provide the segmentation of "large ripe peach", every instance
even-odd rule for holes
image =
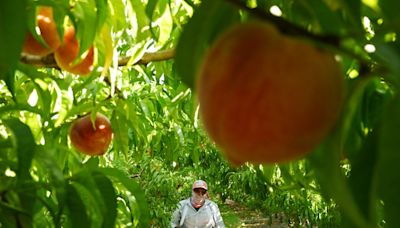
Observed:
[[[74,121],[70,129],[69,135],[72,146],[80,152],[91,156],[98,155],[103,155],[107,151],[112,139],[112,128],[109,119],[105,116],[97,112],[95,123],[94,121],[94,125],[91,120],[91,116],[87,115]]]
[[[37,18],[36,16],[37,21],[37,25],[39,29],[41,36],[47,45],[49,47],[46,47],[36,40],[32,34],[28,32],[23,48],[23,52],[28,54],[40,56],[44,56],[54,51],[60,46],[61,42],[60,37],[58,33],[56,24],[53,17],[53,11],[51,7],[43,6],[38,7]]]
[[[78,41],[75,36],[75,30],[73,26],[66,28],[64,35],[64,39],[62,44],[55,52],[55,59],[57,63],[60,68],[74,74],[82,75],[86,75],[90,73],[93,69],[94,55],[94,49],[92,46],[87,52],[85,58],[83,58],[81,62],[75,64],[75,60],[79,57],[79,45]]]
[[[333,55],[315,47],[304,40],[280,34],[272,25],[260,22],[246,22],[248,23],[233,26],[217,38],[206,54],[197,76],[197,89],[201,116],[208,134],[216,143],[231,162],[238,165],[247,161],[255,163],[267,163],[284,162],[300,158],[311,151],[324,139],[335,124],[341,111],[344,95],[344,79],[339,65]]]

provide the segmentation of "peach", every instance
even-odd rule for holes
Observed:
[[[344,79],[340,66],[332,54],[317,48],[310,43],[295,37],[291,37],[281,34],[272,25],[261,22],[249,22],[242,24],[236,25],[224,32],[212,45],[207,52],[197,75],[197,90],[201,117],[207,132],[220,148],[230,162],[238,165],[245,162],[260,163],[266,163],[285,162],[301,158],[312,151],[326,137],[337,121],[340,114],[344,97]]]
[[[28,54],[40,56],[44,56],[48,54],[53,52],[60,46],[61,42],[60,37],[58,33],[56,24],[53,17],[53,11],[51,7],[43,6],[38,8],[37,19],[37,25],[39,29],[40,34],[44,41],[47,45],[47,47],[43,46],[39,41],[37,41],[31,33],[28,33],[23,47],[23,52]]]
[[[74,121],[70,129],[69,134],[72,146],[82,153],[93,156],[96,155],[103,155],[107,151],[112,139],[113,134],[111,124],[108,118],[102,114],[96,113],[96,118],[94,123],[92,123],[90,114],[78,119]]]
[[[55,59],[57,63],[60,68],[74,74],[82,75],[86,75],[90,73],[93,69],[94,55],[94,48],[92,47],[88,50],[84,59],[79,63],[75,64],[75,60],[79,57],[79,45],[78,41],[75,36],[75,29],[71,26],[65,30],[63,43],[61,45],[55,52]]]

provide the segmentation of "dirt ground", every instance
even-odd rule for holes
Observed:
[[[291,227],[287,224],[285,224],[282,215],[278,215],[265,216],[260,212],[252,210],[248,208],[233,201],[227,200],[221,208],[221,212],[223,217],[224,217],[225,223],[228,228],[232,227],[240,227],[263,228],[286,228]]]

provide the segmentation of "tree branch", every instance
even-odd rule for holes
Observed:
[[[59,68],[54,58],[54,54],[50,54],[46,56],[42,57],[30,55],[27,55],[23,53],[20,58],[20,61],[23,63],[39,67],[55,68]]]
[[[342,41],[348,37],[343,37],[335,35],[314,33],[302,27],[292,23],[288,21],[281,17],[276,16],[263,10],[259,8],[249,8],[243,0],[224,0],[227,2],[239,8],[248,12],[253,15],[258,17],[263,20],[268,21],[273,24],[283,33],[288,35],[301,36],[307,39],[315,41],[318,43],[323,44],[330,48],[335,50],[339,53],[355,59],[359,62],[361,66],[360,68],[364,70],[363,74],[373,72],[373,68],[374,63],[364,56],[360,54],[354,52],[351,48],[342,46]],[[380,67],[382,71],[387,71],[387,69],[383,69]]]
[[[156,52],[149,52],[144,54],[141,59],[134,63],[134,65],[135,65],[139,64],[144,65],[151,62],[161,61],[168,60],[174,58],[175,54],[175,49],[173,48],[169,49]],[[127,65],[128,62],[131,57],[123,57],[118,60],[118,66],[123,66]]]
[[[39,67],[55,68],[59,68],[54,58],[54,54],[51,54],[47,56],[43,57],[34,56],[30,55],[22,54],[20,61],[23,63]],[[175,50],[176,49],[173,48],[169,49],[156,52],[149,52],[144,54],[141,59],[134,63],[132,64],[134,65],[141,64],[139,65],[144,65],[151,62],[161,61],[168,60],[174,58],[175,54]],[[118,66],[126,66],[131,57],[129,56],[124,56],[126,57],[121,57],[118,61]]]
[[[259,8],[249,8],[246,3],[241,0],[225,0],[228,2],[243,10],[244,10],[262,19],[270,22],[274,24],[281,32],[285,34],[292,35],[302,36],[316,41],[335,46],[339,46],[341,39],[342,38],[334,35],[318,34],[310,32],[302,27],[292,23],[288,21],[281,17],[276,16],[263,10]]]

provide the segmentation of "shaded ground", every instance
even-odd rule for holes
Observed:
[[[286,228],[290,227],[286,224],[284,224],[281,217],[277,215],[274,215],[270,217],[264,215],[260,212],[255,211],[248,208],[232,201],[227,201],[224,205],[219,205],[226,227],[231,228],[241,227],[262,228]]]

